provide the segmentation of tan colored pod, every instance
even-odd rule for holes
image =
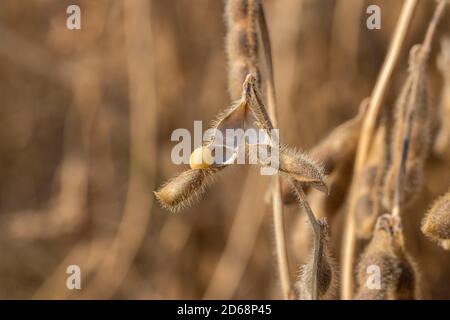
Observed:
[[[281,148],[279,156],[279,170],[288,174],[293,178],[302,184],[307,186],[311,186],[328,194],[327,186],[325,182],[324,170],[320,165],[316,163],[305,154],[296,151],[288,148]]]
[[[226,0],[225,19],[227,27],[227,34],[225,44],[228,61],[229,70],[228,77],[228,88],[232,100],[238,99],[241,92],[242,85],[248,73],[253,73],[257,78],[259,85],[260,83],[259,68],[257,63],[259,42],[257,32],[257,17],[260,6],[259,0]]]
[[[389,214],[386,214],[379,217],[376,224],[373,237],[361,257],[357,272],[358,290],[355,298],[363,300],[407,300],[420,298],[419,281],[420,277],[416,263],[412,259],[405,250],[401,222],[399,217],[395,217]]]
[[[450,250],[450,191],[447,194],[437,200],[433,205],[426,215],[423,221],[421,229],[423,233],[439,244],[443,248],[446,250]]]
[[[320,226],[321,238],[320,248],[318,249],[320,252],[320,257],[319,268],[317,276],[318,283],[317,284],[317,292],[319,300],[327,300],[336,299],[337,295],[338,281],[338,277],[337,266],[335,261],[331,254],[331,251],[329,247],[329,227],[325,219],[318,220]],[[300,300],[311,300],[311,281],[313,270],[313,252],[308,259],[308,262],[300,268],[299,278],[296,284],[297,294]]]
[[[402,156],[403,144],[408,143],[409,148],[405,163],[405,171],[402,183],[403,188],[399,198],[401,206],[406,206],[412,202],[423,186],[423,176],[424,165],[429,153],[430,145],[432,111],[430,107],[427,80],[423,66],[418,64],[417,57],[420,47],[415,45],[411,50],[410,55],[409,75],[403,86],[402,90],[397,100],[395,108],[395,121],[393,131],[393,140],[391,144],[391,155],[392,161],[386,177],[383,195],[383,205],[390,211],[393,206],[393,200],[395,192],[397,176],[399,173]],[[406,141],[404,141],[408,128],[407,124],[410,124],[410,131]],[[410,110],[412,113],[412,118],[407,117]]]
[[[163,185],[158,191],[154,192],[155,195],[163,207],[171,211],[176,212],[191,205],[192,203],[203,195],[206,188],[211,181],[212,176],[220,169],[218,168],[211,168],[207,169],[192,169],[183,172]]]

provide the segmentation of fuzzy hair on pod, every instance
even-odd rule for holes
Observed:
[[[361,300],[405,300],[420,299],[420,294],[418,282],[420,277],[416,263],[412,259],[407,253],[404,247],[404,242],[400,218],[387,214],[379,217],[376,224],[373,237],[363,253],[360,260],[357,272],[358,290],[355,298]]]
[[[241,90],[241,86],[244,81],[246,76],[250,73],[254,74],[259,84],[260,82],[260,71],[257,64],[258,54],[258,47],[257,19],[260,8],[259,0],[227,0],[225,11],[225,19],[227,28],[226,45],[226,49],[228,60],[229,73],[228,86],[230,95],[233,101],[239,97]]]
[[[403,141],[405,135],[408,109],[413,109],[413,114],[409,139],[409,148],[406,160],[406,169],[402,183],[402,191],[400,195],[400,204],[404,206],[408,205],[420,191],[423,185],[424,176],[424,167],[429,151],[431,131],[431,112],[429,104],[429,97],[427,87],[427,81],[423,66],[418,65],[417,58],[420,47],[415,46],[411,49],[410,58],[409,75],[403,87],[395,107],[395,113],[394,136],[391,145],[391,153],[392,161],[385,178],[383,197],[383,204],[388,210],[392,209],[396,185],[396,178],[399,171],[399,166],[401,162]]]
[[[317,189],[329,193],[325,181],[323,167],[311,159],[306,154],[298,152],[291,148],[270,145],[271,149],[275,147],[279,148],[279,170],[287,174],[291,177],[300,182],[306,186],[311,186]],[[251,116],[247,115],[247,118],[242,118],[244,122],[244,127],[255,127],[266,131],[269,137],[273,137],[271,131],[273,127],[268,115],[259,91],[255,75],[249,74],[244,81],[241,98],[236,104],[239,107],[235,107],[231,110],[238,110],[238,108],[245,108],[250,112]],[[218,122],[217,127],[223,126],[224,120],[230,117],[230,112],[226,112],[224,117]],[[260,156],[250,152],[250,158],[259,157]],[[245,124],[248,119],[250,119],[250,123]],[[266,159],[260,159],[264,163]]]
[[[212,147],[219,145],[225,146],[229,149],[234,149],[236,152],[245,150],[238,147],[242,147],[246,144],[245,152],[250,151],[246,149],[254,150],[258,145],[274,147],[270,140],[273,140],[272,133],[273,126],[266,111],[258,86],[257,80],[255,74],[248,74],[244,82],[241,87],[242,89],[241,98],[233,103],[224,111],[220,113],[212,124],[211,128],[213,133],[208,145]],[[241,130],[242,136],[237,136],[242,140],[236,141],[226,141],[228,129]],[[260,133],[257,129],[262,129],[266,134],[267,140],[260,142]],[[247,129],[255,129],[256,135],[247,136]],[[222,141],[217,141],[214,134],[220,132]],[[252,158],[251,163],[259,163]],[[258,153],[249,155],[252,156],[258,156]]]
[[[209,185],[212,181],[213,175],[219,171],[221,167],[216,168],[200,169],[193,169],[185,171],[167,182],[157,191],[153,192],[162,206],[170,211],[177,212],[192,205],[196,201],[201,198]]]
[[[437,200],[430,209],[427,213],[423,221],[421,229],[423,233],[431,239],[437,242],[440,246],[446,250],[450,250],[450,190],[449,192]]]
[[[319,219],[318,222],[320,226],[321,238],[320,249],[320,258],[318,274],[318,286],[317,288],[319,300],[329,300],[336,299],[337,295],[338,281],[338,275],[336,262],[332,256],[329,246],[329,227],[325,219]],[[312,254],[309,258],[307,263],[300,268],[299,274],[299,278],[296,284],[297,295],[300,300],[311,300],[311,281],[313,270],[313,257]]]
[[[225,129],[232,128],[240,128],[244,129],[251,128],[260,128],[269,132],[274,128],[270,120],[263,102],[258,84],[258,79],[254,73],[250,73],[245,76],[245,79],[240,86],[241,90],[240,98],[234,102],[224,111],[220,113],[217,118],[212,124],[212,129],[222,130],[222,133],[225,134]]]
[[[326,193],[328,193],[328,189],[325,181],[324,168],[305,154],[288,147],[282,147],[279,154],[279,170],[287,174],[297,181],[306,186],[310,186]]]

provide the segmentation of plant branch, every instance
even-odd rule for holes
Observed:
[[[313,259],[313,273],[311,277],[311,300],[318,300],[318,273],[320,269],[319,264],[321,260],[320,258],[321,254],[321,237],[320,226],[307,200],[301,185],[298,181],[292,179],[292,182],[295,188],[296,193],[300,203],[305,210],[309,220],[312,226],[314,234]]]
[[[342,271],[342,276],[341,295],[343,299],[351,299],[353,294],[353,271],[355,248],[355,225],[356,191],[358,187],[362,169],[365,163],[368,152],[375,132],[376,120],[380,111],[391,77],[396,65],[401,52],[402,47],[417,4],[417,0],[405,0],[391,42],[388,52],[372,93],[367,115],[364,120],[357,151],[350,193],[349,207],[346,219],[343,243],[341,255]]]
[[[284,299],[290,299],[292,295],[291,286],[288,253],[286,243],[286,234],[283,207],[281,197],[281,191],[280,176],[276,175],[274,178],[272,190],[272,202],[276,250],[279,273],[283,295]],[[274,81],[273,68],[270,39],[263,6],[260,2],[258,21],[267,71],[266,84],[266,92],[269,117],[275,129],[278,126],[276,110],[276,99]]]

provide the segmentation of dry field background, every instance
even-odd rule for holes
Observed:
[[[166,212],[156,201],[152,193],[160,184],[184,169],[171,163],[171,132],[177,128],[193,129],[193,120],[208,122],[228,104],[226,56],[224,50],[225,27],[223,16],[223,1],[215,0],[76,0],[82,11],[82,31],[66,30],[66,8],[75,1],[58,0],[1,0],[0,8],[0,298],[96,298],[179,299],[217,298],[268,299],[281,297],[275,257],[271,208],[265,201],[269,178],[260,176],[255,168],[238,166],[219,177],[201,202],[177,214]],[[305,150],[312,148],[335,127],[354,116],[361,101],[370,94],[384,59],[403,1],[397,0],[264,0],[273,53],[281,142]],[[427,162],[425,184],[416,200],[404,212],[406,246],[420,267],[424,298],[450,299],[450,254],[425,237],[420,230],[421,220],[434,199],[448,190],[450,178],[450,159],[431,156]],[[422,41],[436,1],[420,0],[384,102],[384,108],[392,108],[406,76],[409,47]],[[287,229],[292,281],[296,277],[299,264],[305,262],[304,238],[308,235],[305,218],[296,205],[286,209]],[[441,37],[450,35],[450,17],[448,11],[438,28],[428,65],[432,105],[437,111],[444,82],[436,66]],[[342,205],[331,222],[333,254],[339,259],[345,209]],[[382,30],[367,30],[365,10],[370,3],[380,5],[382,12]],[[82,273],[82,290],[69,291],[66,287],[66,267],[72,264],[80,265]]]

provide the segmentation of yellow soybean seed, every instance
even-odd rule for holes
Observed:
[[[189,161],[191,169],[205,169],[210,167],[214,162],[214,157],[212,153],[212,150],[206,147],[202,146],[197,148],[191,153],[191,155]]]

